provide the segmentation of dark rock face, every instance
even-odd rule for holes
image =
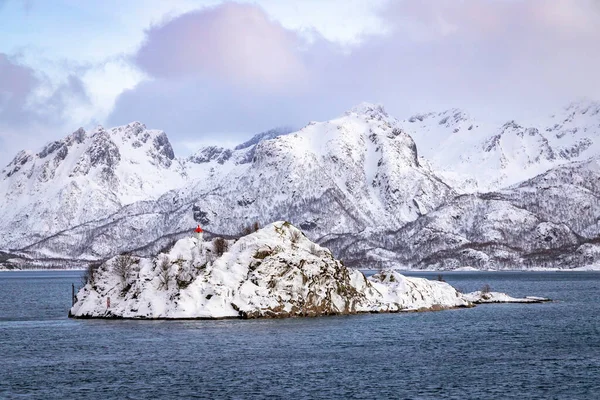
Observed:
[[[54,141],[45,146],[43,150],[37,154],[38,157],[42,159],[44,158],[55,151],[62,146],[63,146],[63,142],[61,141]]]
[[[93,137],[92,141],[89,146],[80,158],[70,174],[70,177],[81,175],[87,175],[93,167],[103,168],[103,176],[113,175],[114,170],[121,159],[121,155],[118,146],[112,141],[109,133],[103,130],[99,130]]]
[[[101,165],[111,168],[115,167],[121,158],[120,152],[118,147],[111,139],[109,135],[106,131],[101,131],[94,139],[94,141],[85,153],[89,156],[90,163],[93,167]]]
[[[55,164],[58,164],[60,161],[64,161],[66,158],[68,154],[68,148],[66,145],[62,145],[58,150],[55,157]]]
[[[304,221],[299,224],[301,229],[303,230],[310,231],[316,228],[317,228],[318,224],[314,221]]]
[[[242,207],[245,207],[250,205],[256,201],[256,199],[252,199],[244,197],[237,201],[237,204]]]
[[[490,152],[497,148],[499,146],[500,140],[502,136],[503,135],[499,134],[488,139],[484,145],[484,151],[486,152]]]
[[[4,170],[5,175],[7,178],[19,171],[22,167],[28,163],[33,160],[33,155],[25,151],[20,151],[15,157],[7,166]]]
[[[199,164],[206,163],[215,160],[220,164],[222,164],[231,158],[232,152],[230,149],[226,149],[222,147],[214,146],[209,146],[202,149],[194,155],[189,158],[191,162]]]
[[[207,212],[202,210],[199,205],[193,205],[192,208],[193,217],[195,221],[203,225],[207,225],[210,224],[210,219],[208,218],[208,214]]]
[[[276,138],[277,137],[291,133],[293,129],[289,127],[280,127],[263,132],[256,135],[249,140],[235,147],[235,150],[240,150],[248,148],[253,146],[257,144],[262,141]]]
[[[232,155],[232,151],[229,149],[224,150],[221,155],[217,158],[217,162],[220,164],[222,164],[226,161],[230,159]]]
[[[68,152],[68,148],[74,144],[81,144],[87,138],[84,128],[80,128],[74,132],[61,141],[54,141],[46,145],[37,155],[38,158],[42,159],[60,149],[61,154],[58,157],[59,159],[64,160]]]
[[[79,129],[72,133],[67,139],[68,144],[75,143],[80,144],[84,142],[84,141],[87,137],[85,130],[83,128],[79,128]]]
[[[171,162],[175,157],[174,152],[170,142],[166,134],[163,132],[154,138],[153,145],[157,155],[158,155],[158,160],[160,164],[167,168],[171,166]]]
[[[240,157],[236,160],[237,164],[243,164],[252,163],[254,160],[255,153],[256,149],[256,146],[255,146],[251,148],[241,157]]]
[[[582,138],[576,143],[570,147],[561,149],[559,153],[561,157],[568,160],[579,157],[581,153],[587,150],[593,143],[589,138]]]

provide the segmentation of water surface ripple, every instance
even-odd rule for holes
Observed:
[[[463,290],[476,290],[488,282],[493,289],[516,295],[536,295],[550,297],[558,301],[544,304],[481,305],[476,308],[424,313],[359,315],[355,316],[273,320],[169,321],[69,320],[66,316],[70,303],[71,283],[79,284],[81,271],[45,271],[41,272],[0,272],[0,398],[84,398],[88,399],[223,398],[349,399],[394,398],[478,399],[482,398],[527,399],[598,398],[600,388],[600,272],[469,272],[444,274],[445,280]],[[438,274],[412,273],[433,278]]]

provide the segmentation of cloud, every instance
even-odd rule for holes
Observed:
[[[227,133],[229,138],[245,139],[247,135],[281,125],[304,125],[308,114],[314,119],[330,117],[331,107],[340,102],[332,96],[313,97],[320,80],[310,69],[318,60],[311,59],[312,49],[327,47],[328,41],[318,40],[309,44],[298,33],[288,30],[269,18],[262,9],[253,5],[229,3],[220,6],[186,14],[148,30],[145,42],[133,57],[135,62],[150,78],[119,96],[108,124],[123,124],[133,120],[142,120],[148,125],[165,129],[176,142],[205,141],[208,135]],[[339,113],[345,107],[337,107]],[[346,98],[340,103],[347,104]]]
[[[277,23],[270,20],[262,10],[252,5],[231,3],[227,3],[221,6],[186,14],[161,26],[155,26],[148,30],[146,40],[135,56],[135,62],[143,70],[153,76],[161,78],[185,77],[196,76],[200,77],[209,76],[247,86],[259,87],[268,86],[272,88],[282,85],[286,87],[302,78],[303,68],[298,52],[299,40],[296,34],[283,28]]]
[[[56,138],[56,130],[64,128],[66,122],[70,121],[70,114],[78,107],[89,105],[89,99],[85,88],[81,80],[75,75],[69,75],[65,81],[56,85],[52,84],[44,75],[26,66],[20,64],[5,54],[0,53],[0,141],[2,145],[0,152],[0,159],[4,165],[8,159],[15,152],[25,147],[38,146],[43,142]]]
[[[419,1],[391,1],[379,12],[387,34],[365,35],[355,46],[342,48],[315,33],[308,42],[306,36],[284,28],[257,6],[231,3],[182,15],[147,31],[144,43],[132,59],[149,77],[120,96],[109,119],[109,124],[123,124],[135,119],[168,132],[175,142],[204,141],[210,138],[230,140],[278,125],[301,126],[310,120],[329,119],[360,101],[382,102],[393,115],[404,117],[414,112],[461,107],[482,118],[519,118],[552,111],[576,98],[600,94],[600,55],[596,49],[600,39],[600,19],[598,3],[592,0],[423,0]]]
[[[448,99],[453,92],[458,104],[482,104],[490,110],[500,110],[508,113],[530,108],[555,106],[569,102],[575,97],[592,96],[600,92],[600,80],[595,72],[600,68],[600,54],[595,49],[600,40],[600,16],[597,2],[590,0],[532,0],[490,1],[464,0],[460,2],[425,0],[421,2],[392,2],[385,15],[390,22],[404,20],[409,16],[413,22],[411,31],[409,24],[397,24],[392,39],[399,42],[403,37],[412,35],[418,45],[398,46],[388,43],[388,50],[396,49],[406,60],[420,70],[416,75],[440,87],[436,92],[431,86],[425,91]]]
[[[19,65],[11,61],[7,55],[0,53],[0,121],[7,123],[22,124],[26,122],[28,116],[25,110],[28,97],[39,84],[38,80],[35,76],[34,71],[27,67]]]

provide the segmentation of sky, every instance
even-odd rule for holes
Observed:
[[[141,120],[149,128],[165,130],[179,155],[187,154],[206,144],[236,144],[259,132],[278,126],[301,127],[310,121],[332,119],[362,101],[383,104],[389,113],[401,119],[417,113],[460,107],[476,118],[501,121],[549,114],[581,97],[600,101],[600,0],[264,0],[231,2],[195,0],[0,0],[0,164],[6,165],[19,149],[35,149],[49,141],[59,139],[80,127],[91,129],[98,125],[110,127]]]

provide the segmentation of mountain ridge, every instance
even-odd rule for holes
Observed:
[[[361,103],[334,120],[310,123],[296,132],[283,128],[266,131],[233,148],[208,146],[187,157],[176,157],[166,134],[137,122],[107,130],[100,127],[88,133],[80,129],[61,140],[51,142],[37,152],[21,151],[0,173],[0,190],[4,195],[0,248],[39,259],[101,260],[128,250],[150,255],[198,224],[219,235],[233,237],[253,221],[265,225],[275,220],[291,220],[312,239],[331,248],[337,256],[354,265],[394,265],[406,268],[454,268],[466,265],[481,268],[530,268],[549,261],[527,261],[537,252],[559,252],[564,256],[562,262],[549,262],[563,269],[570,262],[597,263],[595,240],[600,233],[593,216],[598,215],[597,188],[585,184],[596,179],[596,160],[583,157],[596,149],[595,142],[579,152],[570,149],[569,158],[561,155],[560,150],[598,134],[600,105],[575,103],[565,109],[568,117],[554,116],[560,122],[544,130],[514,121],[505,122],[491,137],[470,137],[471,133],[484,132],[488,128],[457,108],[441,113],[418,114],[402,122],[390,116],[381,105]],[[497,182],[510,181],[510,168],[525,171],[523,181],[474,194],[481,181],[477,174],[483,165],[495,165]],[[432,130],[411,133],[416,124],[428,124],[443,128],[423,152],[420,145]],[[448,151],[447,163],[463,148],[454,170],[438,167],[443,160],[435,155],[440,148]],[[475,176],[465,180],[460,169],[469,166]],[[467,142],[487,154],[475,156]],[[571,212],[557,203],[576,203]],[[551,219],[552,210],[561,210],[561,216]],[[562,197],[548,189],[548,185],[557,187]],[[546,207],[535,197],[539,194],[546,200]],[[467,224],[455,222],[461,218],[469,220]],[[536,168],[545,170],[532,176]],[[502,156],[509,167],[502,167]]]
[[[401,122],[402,126],[415,140],[424,156],[432,166],[438,172],[459,191],[468,193],[492,191],[526,180],[544,172],[553,167],[573,161],[581,161],[600,153],[600,102],[586,101],[572,103],[547,118],[521,121],[509,120],[500,124],[476,119],[461,109],[452,109],[439,113],[431,113],[417,114]]]

